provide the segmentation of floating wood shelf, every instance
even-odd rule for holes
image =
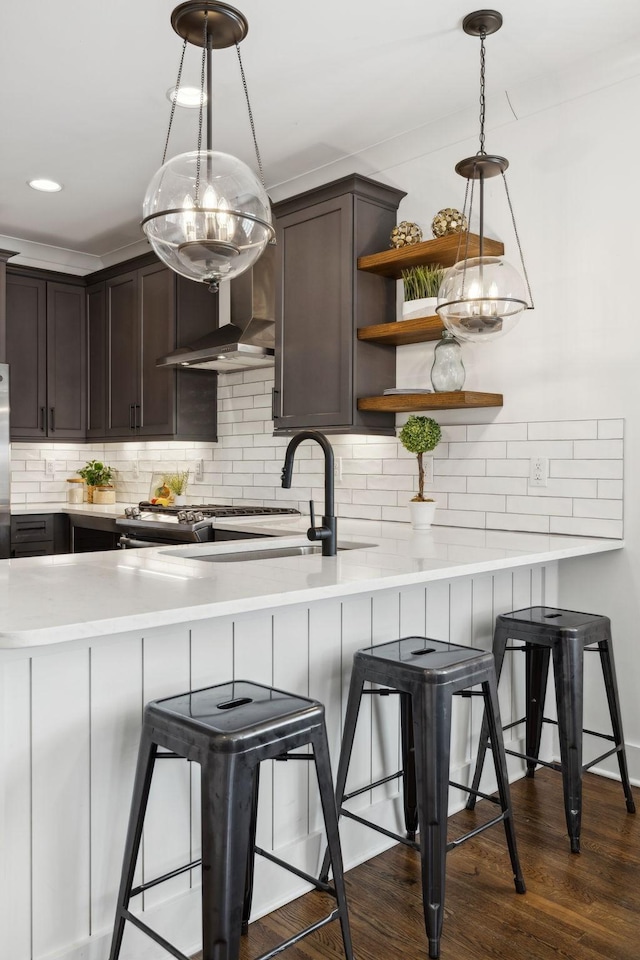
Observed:
[[[460,239],[458,233],[430,240],[396,249],[391,249],[358,258],[358,269],[400,280],[404,268],[425,264],[439,264],[444,267],[448,267],[464,257],[475,257],[479,255],[479,236],[474,234],[468,235],[468,247],[466,234]],[[504,246],[502,242],[484,237],[484,252],[486,256],[497,256],[504,253]]]
[[[358,328],[357,334],[359,340],[379,343],[387,345],[404,345],[435,340],[439,340],[444,329],[444,325],[438,316],[434,315],[389,323],[371,325]]]
[[[495,407],[503,405],[503,394],[460,391],[424,394],[398,394],[381,396],[363,397],[358,400],[358,409],[366,411],[381,411],[401,413],[443,409],[454,409],[480,407]]]

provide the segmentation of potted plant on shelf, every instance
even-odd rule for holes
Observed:
[[[113,468],[97,460],[92,460],[87,462],[85,466],[77,471],[78,475],[86,481],[88,503],[115,503],[115,489],[112,483],[114,472]],[[98,492],[96,488],[103,488]]]
[[[418,467],[418,493],[409,503],[412,527],[417,530],[429,529],[434,517],[436,506],[434,499],[424,497],[424,470],[423,455],[434,450],[441,438],[441,429],[438,423],[430,417],[411,415],[400,431],[399,438],[404,447],[410,452],[417,455]]]
[[[403,320],[435,315],[438,291],[446,270],[439,265],[433,265],[425,264],[402,269],[403,288],[404,288]]]

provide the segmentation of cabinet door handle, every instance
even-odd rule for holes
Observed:
[[[275,388],[272,388],[272,407],[271,411],[273,420],[277,419],[279,415],[276,408],[276,396],[279,395],[279,391]]]
[[[140,428],[141,424],[141,417],[140,413],[141,409],[141,404],[135,404],[135,412],[134,423],[136,429]]]
[[[40,429],[42,432],[46,432],[46,409],[43,405],[40,409]]]
[[[51,407],[50,410],[50,428],[52,432],[55,432],[55,407]]]
[[[135,429],[135,406],[134,404],[130,404],[130,428],[131,430]]]

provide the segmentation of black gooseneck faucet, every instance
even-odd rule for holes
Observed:
[[[295,452],[300,443],[306,440],[314,440],[320,445],[324,453],[325,467],[325,506],[321,526],[315,526],[315,518],[314,501],[310,500],[310,513],[311,525],[307,532],[308,540],[313,541],[321,540],[322,544],[322,556],[335,556],[337,552],[337,523],[334,511],[334,456],[332,447],[325,435],[317,431],[302,431],[294,436],[289,443],[286,451],[284,464],[282,470],[282,488],[291,488],[292,472]]]

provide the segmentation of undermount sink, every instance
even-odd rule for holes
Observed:
[[[188,558],[202,561],[219,563],[240,562],[302,556],[308,555],[317,556],[322,556],[322,544],[304,543],[300,544],[279,545],[275,544],[271,546],[263,545],[259,548],[248,550],[241,550],[224,552],[213,549],[209,552],[202,552],[197,547],[187,554]],[[362,548],[371,548],[370,544],[351,542],[345,542],[338,546],[338,552]],[[163,551],[170,555],[177,556],[185,556],[185,552],[169,551]]]

